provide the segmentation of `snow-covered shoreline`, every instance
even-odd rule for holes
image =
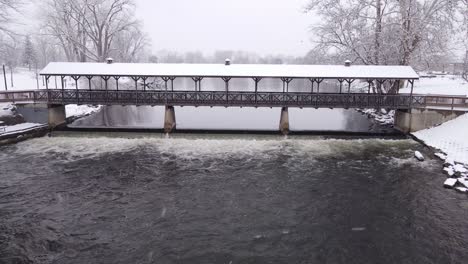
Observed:
[[[89,105],[66,105],[66,117],[69,118],[80,118],[86,116],[87,116],[98,111],[103,107],[99,105],[95,106]]]
[[[395,111],[393,110],[387,112],[385,109],[355,109],[359,112],[363,114],[368,116],[368,118],[372,118],[375,121],[381,125],[389,126],[393,126],[394,122],[394,119]]]
[[[23,116],[18,113],[15,106],[11,104],[0,104],[0,141],[4,139],[15,137],[21,138],[23,136],[27,134],[33,133],[39,130],[44,130],[48,128],[47,124],[36,123],[32,122],[28,122],[24,120]],[[102,106],[74,105],[66,105],[66,113],[67,119],[73,120],[81,118],[89,115],[100,110]]]
[[[436,149],[434,154],[444,162],[444,166],[443,171],[448,175],[449,179],[443,186],[453,188],[460,192],[468,192],[468,113],[452,120],[435,127],[411,133],[414,137],[430,147]],[[432,78],[422,78],[415,82],[414,93],[421,94],[442,94],[449,95],[468,96],[468,83],[460,77],[451,75],[445,75]],[[394,111],[389,112],[375,109],[358,109],[358,111],[373,119],[378,123],[382,125],[393,125],[394,121]],[[402,93],[409,93],[411,88],[407,87],[399,91]]]
[[[412,135],[423,142],[427,145],[435,149],[440,150],[434,154],[444,162],[444,171],[450,179],[456,179],[456,181],[450,180],[446,181],[445,186],[451,188],[455,187],[458,192],[468,192],[468,114],[464,114],[455,119],[452,120],[435,127],[415,132]]]

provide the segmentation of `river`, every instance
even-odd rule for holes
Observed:
[[[173,138],[150,134],[57,133],[50,137],[39,138],[13,145],[0,147],[0,263],[300,263],[467,263],[468,201],[465,195],[441,188],[445,177],[441,171],[442,165],[426,148],[411,140],[356,139],[344,140],[305,136],[284,138],[279,136],[203,135],[177,135]],[[412,155],[417,149],[429,157],[423,162],[416,161]]]

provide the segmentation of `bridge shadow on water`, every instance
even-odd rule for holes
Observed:
[[[209,133],[224,134],[228,133],[275,134],[279,134],[280,108],[257,108],[191,107],[175,107],[177,128],[175,133]],[[322,135],[383,135],[402,135],[390,125],[381,125],[353,109],[289,109],[290,134],[297,135],[317,134]],[[75,120],[64,130],[89,131],[109,131],[162,132],[164,124],[164,107],[134,106],[104,106],[100,111],[90,116]]]

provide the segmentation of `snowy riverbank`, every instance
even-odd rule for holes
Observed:
[[[84,117],[99,111],[102,107],[103,106],[97,105],[98,106],[90,105],[66,105],[66,117],[69,118],[79,118]]]
[[[443,152],[434,154],[444,161],[444,170],[450,178],[456,179],[456,181],[452,181],[451,187],[461,186],[457,190],[461,192],[468,192],[468,179],[468,113],[455,119],[442,124],[439,126],[413,133],[415,137],[421,140],[426,144]]]
[[[35,70],[30,70],[20,67],[15,69],[12,79],[10,72],[7,73],[8,79],[7,77],[8,90],[16,90],[45,89],[45,84],[43,78],[37,74]],[[4,121],[3,126],[8,127],[8,131],[16,128],[11,126],[27,122],[16,112],[16,107],[11,104],[0,104],[0,121]],[[102,106],[80,105],[66,105],[66,117],[70,119],[75,119],[89,115],[100,110]],[[0,133],[4,130],[2,129]]]
[[[357,109],[357,111],[365,115],[369,118],[371,118],[378,123],[382,125],[389,126],[393,126],[394,122],[394,119],[395,111],[393,110],[387,112],[385,109]]]
[[[468,192],[468,113],[455,119],[435,127],[423,130],[413,133],[415,137],[422,141],[427,145],[439,150],[435,155],[444,161],[444,171],[449,177],[445,187],[455,188],[459,192]],[[442,94],[449,95],[468,96],[468,82],[457,76],[446,75],[433,78],[422,78],[415,82],[414,93],[421,94]],[[373,109],[358,109],[358,111],[379,123],[383,125],[392,125],[394,122],[394,111],[389,111]],[[399,91],[402,93],[409,93],[411,88],[407,87]]]

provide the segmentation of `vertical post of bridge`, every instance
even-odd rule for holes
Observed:
[[[259,83],[262,79],[263,78],[255,77],[253,79],[255,83],[255,105],[257,108],[258,104],[257,106],[258,100],[258,85]]]
[[[173,106],[166,106],[165,109],[164,129],[165,134],[166,133],[170,133],[174,130],[176,129],[176,121],[175,110]]]
[[[280,116],[280,120],[279,129],[282,134],[285,135],[289,134],[289,120],[288,107],[282,107]]]
[[[225,83],[226,100],[226,103],[229,103],[229,82],[231,79],[231,77],[222,77],[222,79]]]

